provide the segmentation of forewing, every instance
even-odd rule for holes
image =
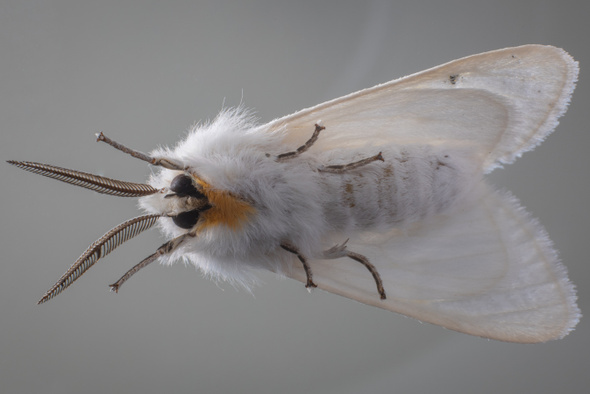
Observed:
[[[506,193],[494,192],[487,185],[482,185],[481,196],[476,203],[448,215],[440,215],[402,230],[396,229],[386,233],[368,232],[349,240],[348,250],[367,256],[380,274],[388,297],[385,301],[380,299],[373,279],[365,267],[351,259],[321,260],[310,262],[314,280],[319,288],[368,304],[406,315],[464,333],[511,342],[540,342],[563,337],[575,326],[580,316],[575,300],[575,291],[543,228],[525,212],[516,199]],[[284,274],[305,283],[305,272],[295,260],[290,268],[284,267]]]
[[[273,121],[262,127],[270,131],[283,130],[285,134],[284,143],[290,146],[299,146],[310,137],[315,123],[320,122],[326,129],[310,151],[349,148],[370,144],[374,146],[394,144],[452,142],[459,144],[471,144],[480,153],[483,171],[488,172],[499,165],[509,163],[541,142],[557,126],[557,120],[565,111],[577,79],[578,65],[564,50],[550,46],[528,45],[519,47],[502,49],[459,59],[431,69],[329,101]]]

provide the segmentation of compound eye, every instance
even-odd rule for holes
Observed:
[[[198,191],[194,185],[192,181],[191,177],[185,174],[182,174],[175,177],[172,181],[169,188],[172,191],[179,197],[184,197],[189,196],[197,198],[202,198],[203,194]]]
[[[190,229],[195,226],[199,218],[199,210],[192,210],[190,211],[183,212],[173,217],[172,218],[173,222],[179,227],[183,229]]]

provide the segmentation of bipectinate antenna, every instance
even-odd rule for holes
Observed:
[[[166,213],[141,216],[127,221],[113,228],[92,244],[87,249],[49,290],[45,294],[38,303],[43,303],[56,296],[68,287],[100,259],[128,240],[153,226],[161,216],[169,217],[182,228],[190,228],[195,225],[201,210],[208,209],[210,205],[206,204],[196,209],[172,214]],[[151,195],[161,191],[149,185],[117,180],[84,172],[36,162],[8,160],[8,163],[30,172],[105,194],[124,197],[141,197]],[[183,166],[172,159],[160,157],[152,157],[124,146],[99,133],[96,140],[105,142],[115,148],[143,161],[172,170],[184,170]],[[181,244],[186,237],[196,235],[190,232],[171,240],[163,245],[153,254],[128,271],[121,279],[111,286],[114,291],[118,290],[121,285],[135,273],[161,256],[172,252]],[[191,188],[183,183],[184,177],[174,183],[172,196],[197,198],[202,196],[195,187]]]
[[[88,173],[40,163],[33,162],[8,160],[7,162],[27,171],[85,188],[101,193],[111,195],[125,197],[140,197],[150,195],[160,191],[147,184],[141,184],[117,180]]]
[[[49,290],[45,294],[37,303],[40,304],[45,302],[59,294],[74,282],[101,258],[107,255],[117,247],[128,240],[153,226],[162,215],[146,215],[131,219],[113,228],[96,241],[90,245],[87,249]]]

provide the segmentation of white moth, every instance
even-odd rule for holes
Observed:
[[[493,190],[482,177],[538,145],[555,127],[568,104],[577,79],[578,65],[565,51],[551,46],[525,45],[466,57],[413,75],[339,98],[259,126],[244,109],[225,110],[211,124],[195,127],[174,149],[159,149],[147,155],[125,147],[100,134],[98,139],[160,168],[147,185],[125,182],[39,163],[9,161],[18,167],[106,194],[137,197],[147,214],[119,225],[94,242],[39,302],[44,302],[61,292],[97,261],[125,241],[157,223],[169,241],[111,285],[115,291],[135,272],[155,260],[168,265],[180,259],[193,264],[208,276],[248,287],[254,283],[256,269],[267,269],[301,281],[309,288],[316,287],[365,303],[473,335],[513,342],[540,342],[563,337],[574,328],[580,317],[575,291],[544,230],[509,193]]]

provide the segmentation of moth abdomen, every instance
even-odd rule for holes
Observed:
[[[384,152],[385,162],[361,170],[343,174],[338,177],[327,180],[327,187],[333,191],[331,200],[325,205],[328,221],[346,229],[364,230],[413,222],[445,212],[465,197],[481,177],[477,167],[467,162],[470,153],[464,151],[426,145],[405,147],[401,149],[390,149]]]

